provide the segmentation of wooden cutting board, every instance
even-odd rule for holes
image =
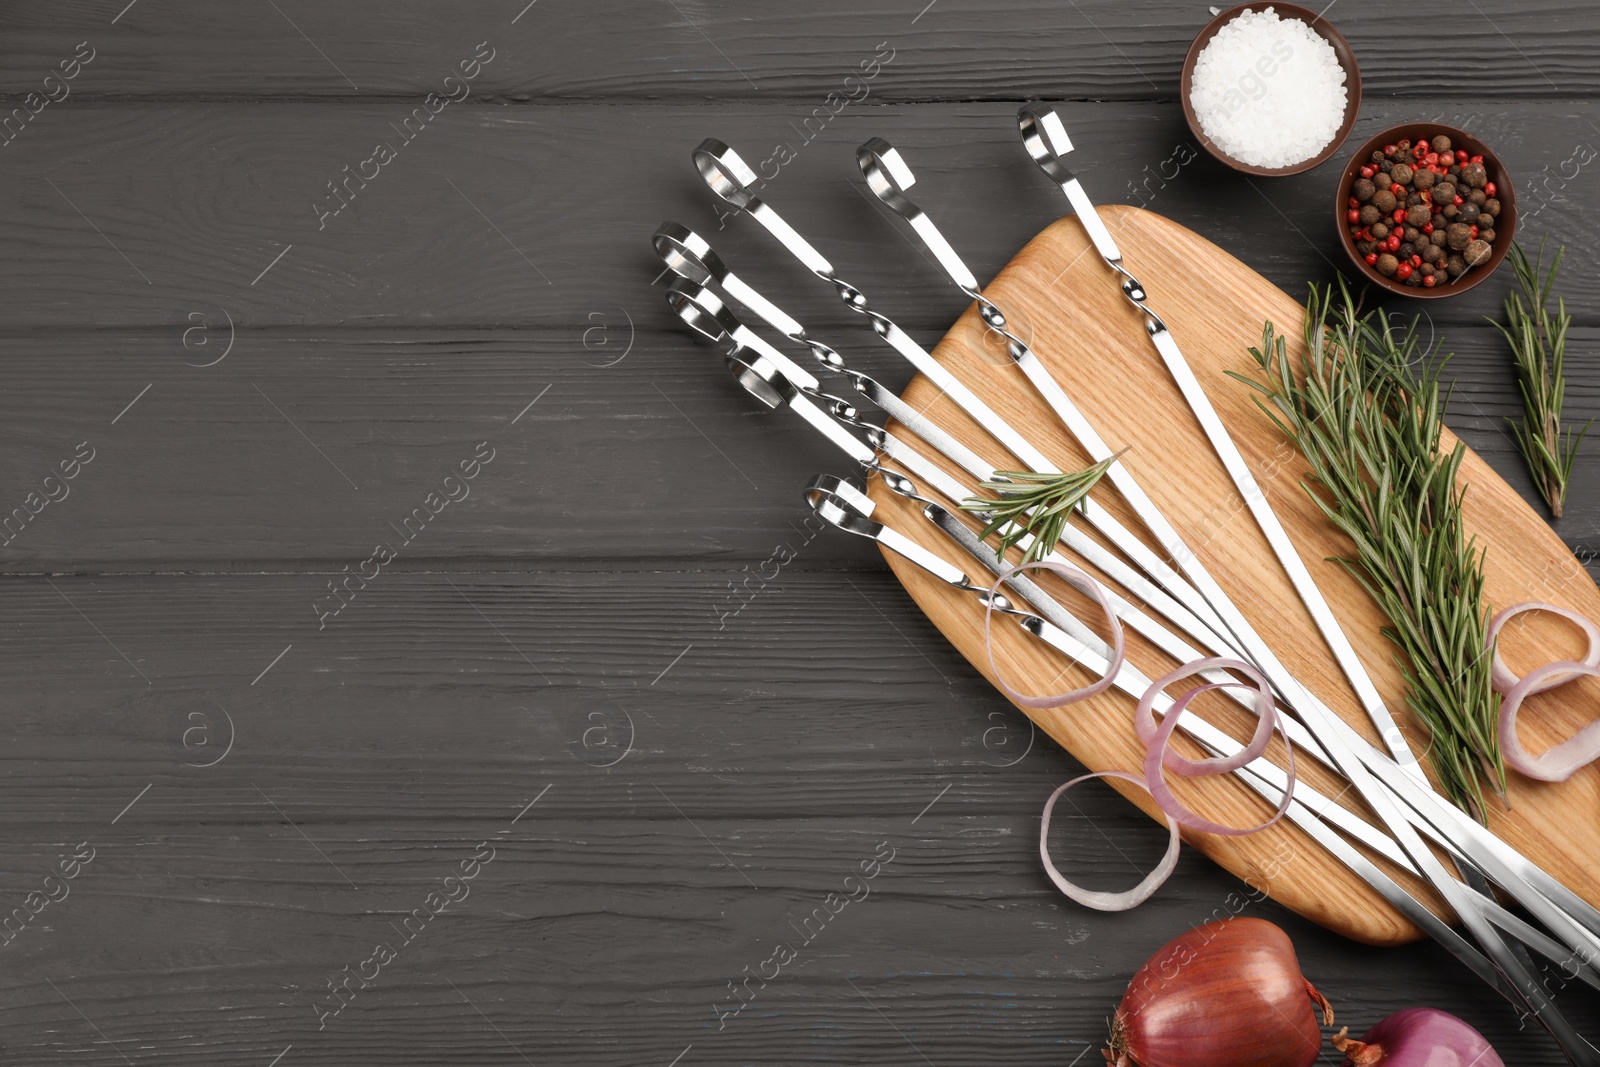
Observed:
[[[1075,218],[1056,221],[1024,248],[987,290],[1112,447],[1131,446],[1123,461],[1288,667],[1333,708],[1375,742],[1376,735],[1303,606],[1124,298]],[[1352,577],[1327,558],[1350,551],[1301,488],[1305,462],[1253,403],[1251,391],[1224,373],[1255,368],[1247,347],[1258,344],[1265,319],[1297,337],[1302,305],[1219,247],[1165,218],[1133,207],[1101,209],[1132,272],[1145,283],[1153,309],[1163,316],[1378,686],[1419,753],[1427,747],[1426,731],[1405,711],[1402,684],[1379,612]],[[1287,821],[1260,834],[1233,838],[1185,832],[1185,841],[1294,911],[1368,944],[1399,944],[1421,936],[1416,928]],[[1468,525],[1487,552],[1487,595],[1492,608],[1529,600],[1549,600],[1600,620],[1600,590],[1544,521],[1470,449],[1462,466]],[[1559,785],[1535,783],[1512,774],[1511,811],[1492,813],[1491,828],[1590,901],[1600,903],[1600,850],[1594,843],[1600,808],[1600,764]],[[937,347],[934,355],[1065,470],[1089,463],[970,307]],[[1114,691],[1073,706],[1025,713],[1090,769],[1139,770],[1143,752],[1131,729],[1133,698]],[[918,604],[968,660],[993,681],[984,648],[982,607],[888,552],[888,561]],[[1079,667],[1008,625],[996,625],[996,657],[1010,683],[1028,693],[1059,692],[1087,680]],[[1530,751],[1542,751],[1591,720],[1600,706],[1600,681],[1584,680],[1532,699],[1521,717],[1521,734]],[[1501,638],[1506,663],[1519,673],[1551,659],[1581,656],[1581,636],[1542,614]],[[1268,806],[1231,778],[1173,782],[1175,792],[1196,810],[1230,825],[1253,825],[1269,814]],[[1021,466],[920,375],[903,394],[1001,470]],[[881,519],[974,574],[974,567],[905,501],[872,482]],[[1249,736],[1246,716],[1211,696],[1195,702],[1203,715],[1240,738]],[[1129,659],[1154,678],[1177,664],[1129,630]],[[1093,608],[1051,574],[1038,578],[1087,620],[1099,618]],[[1130,528],[1146,532],[1107,482],[1095,495]],[[1302,778],[1333,796],[1342,788],[1304,758]],[[1143,790],[1116,782],[1118,790],[1156,819],[1161,814]],[[1436,897],[1391,867],[1391,872],[1448,916]],[[1070,844],[1057,846],[1057,862],[1071,878]],[[1272,758],[1286,762],[1276,740]]]

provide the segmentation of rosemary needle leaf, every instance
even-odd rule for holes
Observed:
[[[1564,350],[1571,317],[1559,297],[1553,315],[1550,308],[1551,293],[1565,248],[1558,248],[1548,272],[1544,272],[1544,247],[1541,243],[1538,259],[1531,262],[1521,246],[1513,244],[1510,257],[1521,291],[1510,293],[1505,302],[1505,323],[1491,321],[1507,341],[1513,353],[1524,410],[1522,420],[1512,420],[1513,436],[1524,456],[1535,484],[1556,519],[1562,516],[1572,464],[1590,423],[1576,430],[1562,425],[1562,408],[1565,396]]]
[[[1121,455],[1121,450],[1105,460],[1083,469],[1070,472],[996,472],[997,478],[980,483],[980,489],[993,496],[968,498],[960,504],[962,510],[990,515],[990,521],[980,535],[985,539],[1002,530],[1000,554],[1003,558],[1008,550],[1031,534],[1033,539],[1023,552],[1022,563],[1030,563],[1043,558],[1054,550],[1072,513]]]
[[[1398,325],[1381,312],[1364,313],[1342,281],[1337,286],[1311,287],[1304,324],[1304,353],[1293,359],[1273,324],[1265,323],[1261,346],[1250,350],[1260,376],[1233,375],[1253,388],[1258,406],[1302,451],[1312,476],[1303,484],[1330,523],[1350,540],[1350,555],[1338,559],[1390,621],[1383,634],[1395,645],[1409,706],[1432,734],[1427,756],[1447,796],[1477,817],[1484,817],[1487,791],[1505,799],[1505,772],[1495,729],[1498,705],[1489,683],[1490,657],[1484,653],[1487,611],[1483,601],[1483,554],[1467,534],[1460,515],[1464,489],[1456,484],[1465,446],[1441,453],[1442,411],[1449,398],[1439,379],[1447,357],[1423,349],[1415,324]],[[1542,449],[1567,465],[1574,445],[1546,441]],[[1529,328],[1518,320],[1504,331],[1515,349]],[[1565,327],[1557,315],[1545,335],[1562,338]],[[1554,392],[1547,384],[1534,392],[1547,398]]]

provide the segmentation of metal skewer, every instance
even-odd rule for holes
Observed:
[[[1426,778],[1406,740],[1290,538],[1178,346],[1167,323],[1148,306],[1145,288],[1123,265],[1120,249],[1082,186],[1062,160],[1074,148],[1059,116],[1051,106],[1035,102],[1025,105],[1017,115],[1024,144],[1036,164],[1061,187],[1103,261],[1122,278],[1121,291],[1144,318],[1145,333],[1160,356],[1318,628],[1374,726],[1395,759],[1413,777],[1426,783]]]
[[[824,520],[850,533],[870,538],[956,588],[973,593],[987,607],[1012,617],[1026,632],[1060,650],[1096,674],[1105,674],[1110,668],[1109,649],[1038,586],[1021,575],[1009,574],[1005,564],[947,511],[932,501],[926,502],[923,515],[947,533],[965,530],[966,536],[952,538],[1041,612],[1037,615],[1022,610],[901,533],[871,519],[875,503],[844,480],[820,475],[807,488],[807,500]],[[1322,820],[1348,811],[1301,782],[1284,813],[1405,914],[1492,984],[1502,985],[1501,977],[1486,957],[1329,828]],[[1575,962],[1569,950],[1502,908],[1492,897],[1470,897],[1481,916],[1528,942],[1556,963]],[[1275,806],[1281,803],[1288,779],[1283,771],[1261,757],[1236,772],[1247,786]],[[1191,719],[1179,727],[1216,755],[1231,756],[1243,746],[1205,721]],[[1359,838],[1414,874],[1417,870],[1391,840],[1383,835],[1358,831]],[[1142,696],[1151,681],[1125,661],[1112,683],[1132,696]],[[1600,978],[1586,962],[1578,961],[1574,976],[1599,989]],[[1169,713],[1173,701],[1163,694],[1153,704],[1162,715]],[[1338,821],[1343,829],[1352,821],[1370,832],[1370,825],[1352,816]],[[1316,802],[1315,810],[1304,802],[1308,796]]]
[[[1122,265],[1120,250],[1079,182],[1061,160],[1073,148],[1059,117],[1050,106],[1034,103],[1019,110],[1019,125],[1028,153],[1047,175],[1060,185],[1104,262],[1122,277],[1121,292],[1144,317],[1145,330],[1307,606],[1403,774],[1415,781],[1427,781],[1319,591],[1183,356],[1165,322],[1147,306],[1144,286]],[[1508,982],[1496,984],[1546,1028],[1574,1063],[1600,1064],[1600,1051],[1572,1029],[1524,963],[1470,905],[1470,892],[1451,876],[1415,835],[1355,751],[1333,726],[1337,716],[1315,707],[1299,709],[1351,781],[1481,943]],[[1555,909],[1558,927],[1572,921]]]
[[[1490,855],[1488,864],[1495,870],[1497,879],[1556,928],[1565,929],[1574,952],[1588,959],[1600,946],[1600,941],[1596,941],[1588,931],[1575,926],[1572,919],[1534,892],[1522,877],[1522,871],[1530,870],[1543,876],[1543,882],[1554,887],[1574,900],[1579,899],[1541,871],[1512,852],[1512,860],[1503,862],[1500,855]],[[721,340],[737,349],[740,343],[731,335],[737,332],[737,320],[712,296],[700,287],[687,285],[674,286],[677,295],[669,298],[697,331],[714,340]],[[1477,838],[1465,849],[1441,829],[1449,822],[1438,818],[1439,812],[1433,812],[1433,820],[1421,819],[1418,824],[1430,835],[1448,847],[1457,858],[1464,858],[1464,852],[1473,850],[1506,853],[1510,850],[1491,835],[1486,839],[1498,848],[1486,845],[1482,837]],[[1150,620],[1135,613],[1129,616],[1129,623],[1150,638],[1159,646],[1183,662],[1199,654],[1182,644],[1181,640],[1158,626],[1153,626]],[[836,402],[832,409],[835,416],[848,423],[864,430],[870,435],[875,432],[886,436],[885,444],[896,446],[896,458],[909,464],[921,459],[916,452],[878,429],[853,417],[842,402]],[[681,305],[686,300],[694,300],[693,294],[699,294],[702,301],[710,301],[714,310],[701,315],[692,316],[686,313]],[[926,426],[916,425],[912,428],[931,443],[937,444],[942,431],[936,433],[931,423],[921,416],[911,413]],[[745,369],[737,374],[748,389],[760,396],[748,374],[752,369],[752,365],[741,360],[734,360],[730,365],[737,364]],[[918,476],[928,477],[930,484],[940,485],[934,478],[949,480],[937,467],[924,462],[923,467]],[[1297,739],[1303,749],[1309,749],[1327,763],[1327,758],[1313,738],[1308,735]],[[1370,750],[1364,739],[1352,734],[1351,738],[1358,751],[1367,751],[1378,761],[1384,760],[1374,750]],[[950,488],[944,485],[941,489],[953,501],[964,499],[961,487]],[[843,359],[833,352],[833,358],[824,360],[825,365],[843,367]],[[757,372],[757,377],[782,377],[774,370],[766,372]],[[1412,807],[1427,810],[1427,805],[1419,805],[1415,796],[1410,798]],[[958,454],[954,458],[968,466],[974,461],[970,458],[963,458]],[[981,478],[988,477],[990,473],[981,468],[974,472]],[[788,319],[769,302],[763,302],[780,316]],[[827,348],[819,342],[806,341],[814,348]],[[1385,769],[1382,761],[1374,765],[1380,772]],[[1464,872],[1469,877],[1477,874],[1465,867]],[[1594,911],[1580,901],[1581,906],[1592,915]],[[774,406],[770,397],[763,397],[763,402]],[[1212,642],[1210,648],[1221,649],[1222,645]],[[1449,813],[1455,813],[1456,809],[1443,805]],[[860,455],[852,451],[852,457],[860,461]],[[714,323],[714,329],[705,328],[707,323]],[[730,322],[736,327],[732,332],[728,329]],[[1429,799],[1437,799],[1431,794],[1423,794]],[[739,336],[748,336],[747,330]],[[807,420],[816,421],[814,415]],[[757,357],[758,363],[766,362]],[[791,387],[788,392],[797,392]],[[1387,769],[1394,769],[1391,763]]]

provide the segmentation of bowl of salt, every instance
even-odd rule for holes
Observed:
[[[1189,127],[1208,152],[1232,169],[1257,176],[1281,176],[1306,172],[1328,159],[1345,142],[1356,120],[1361,98],[1359,69],[1347,40],[1316,12],[1288,3],[1251,3],[1225,10],[1203,27],[1190,48],[1182,70],[1180,96]]]

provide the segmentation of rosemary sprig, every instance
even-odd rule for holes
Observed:
[[[1510,293],[1505,302],[1506,323],[1491,321],[1507,340],[1514,355],[1525,414],[1521,420],[1511,420],[1513,433],[1537,486],[1555,518],[1561,518],[1571,470],[1579,445],[1593,421],[1578,430],[1563,429],[1561,416],[1564,399],[1564,348],[1571,317],[1559,297],[1553,316],[1548,303],[1565,248],[1559,248],[1547,275],[1543,270],[1544,247],[1541,243],[1538,261],[1530,262],[1523,248],[1513,243],[1510,257],[1522,291]]]
[[[981,490],[995,495],[991,498],[971,497],[960,503],[963,511],[989,513],[991,520],[979,536],[985,539],[1009,526],[1001,536],[999,554],[1003,558],[1008,550],[1030,533],[1036,538],[1023,553],[1022,562],[1029,563],[1044,558],[1055,548],[1072,513],[1121,455],[1120,451],[1105,460],[1077,471],[1056,473],[1020,472],[996,472],[1000,479],[980,482]]]
[[[1398,331],[1381,310],[1364,314],[1341,279],[1338,289],[1311,287],[1304,324],[1305,356],[1291,364],[1284,339],[1266,322],[1261,347],[1251,349],[1262,379],[1234,374],[1257,391],[1257,404],[1305,455],[1316,484],[1304,486],[1331,522],[1352,541],[1353,555],[1339,560],[1361,583],[1390,620],[1383,633],[1395,644],[1406,687],[1406,703],[1431,732],[1428,757],[1447,796],[1481,820],[1485,813],[1485,788],[1505,801],[1505,772],[1495,728],[1497,704],[1490,687],[1490,658],[1484,650],[1483,556],[1464,529],[1461,503],[1466,487],[1456,484],[1465,446],[1441,453],[1442,369],[1450,357],[1422,349],[1414,322]]]

